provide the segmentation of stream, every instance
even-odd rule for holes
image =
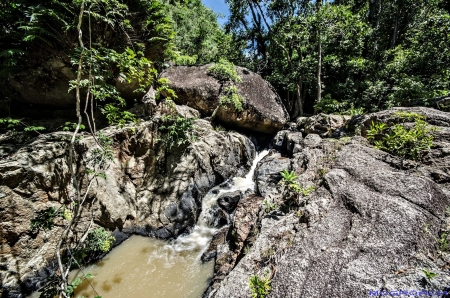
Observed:
[[[91,273],[94,277],[80,284],[75,291],[75,297],[83,296],[88,297],[102,296],[104,298],[146,297],[171,298],[199,298],[207,288],[214,273],[214,261],[203,263],[200,258],[207,248],[216,230],[213,226],[215,214],[214,210],[218,208],[217,201],[220,196],[225,193],[239,191],[244,192],[249,189],[254,190],[255,186],[253,179],[254,172],[259,161],[268,154],[268,150],[264,150],[256,156],[248,173],[245,177],[235,177],[228,182],[213,188],[205,195],[202,201],[202,211],[192,233],[178,237],[175,241],[167,241],[134,235],[112,250],[108,255],[98,262],[84,269],[83,273]],[[82,276],[81,272],[75,271],[71,273],[72,280],[77,276]],[[29,297],[39,297],[37,292]]]

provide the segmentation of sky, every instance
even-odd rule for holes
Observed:
[[[221,13],[225,15],[227,17],[225,18],[219,18],[218,20],[219,24],[223,25],[226,21],[229,14],[229,10],[227,5],[225,4],[225,0],[202,0],[203,4],[208,7],[212,8],[216,13]]]

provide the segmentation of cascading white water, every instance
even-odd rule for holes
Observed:
[[[269,153],[265,150],[256,155],[250,170],[244,178],[237,176],[224,185],[215,187],[202,200],[202,211],[192,233],[181,237],[169,243],[162,240],[138,236],[131,237],[112,251],[98,263],[88,267],[83,271],[91,273],[94,277],[90,282],[84,281],[75,291],[75,296],[93,297],[97,295],[110,298],[142,297],[157,298],[199,298],[206,289],[209,283],[209,279],[213,276],[214,262],[202,263],[200,259],[216,231],[213,227],[214,217],[218,199],[221,195],[228,192],[254,190],[253,176],[258,162]],[[83,276],[81,272],[73,271],[71,275],[72,279]],[[38,292],[30,297],[39,297]]]
[[[210,190],[205,196],[202,201],[202,210],[196,225],[193,230],[189,235],[180,237],[172,243],[167,245],[177,251],[195,250],[199,252],[198,256],[199,258],[205,249],[206,249],[216,230],[212,225],[214,213],[211,210],[217,205],[217,201],[220,196],[225,193],[229,193],[239,191],[246,192],[248,189],[255,190],[255,184],[253,180],[254,173],[257,165],[269,152],[268,150],[264,150],[257,154],[248,173],[245,178],[239,177],[234,177],[226,187],[221,186],[217,186]]]

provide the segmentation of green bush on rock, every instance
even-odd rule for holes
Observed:
[[[232,105],[236,111],[241,112],[243,109],[242,104],[244,100],[244,97],[238,93],[238,90],[236,86],[229,86],[224,89],[225,96],[220,97],[220,104],[223,105]]]
[[[163,134],[161,138],[159,139],[165,147],[169,150],[175,147],[178,147],[196,140],[196,136],[193,134],[194,128],[194,118],[187,118],[176,116],[169,115],[162,118],[164,125],[160,126],[159,129]]]
[[[235,67],[234,64],[224,59],[220,59],[219,62],[213,65],[208,69],[208,73],[218,79],[218,80],[225,81],[229,80],[235,83],[242,82],[242,78],[238,75]]]
[[[249,286],[252,293],[252,298],[264,298],[268,294],[271,289],[270,283],[271,283],[270,279],[266,277],[260,278],[256,275],[254,275],[250,277],[249,282]]]
[[[402,121],[414,121],[414,124],[411,128],[401,123],[394,124],[388,123],[376,123],[372,122],[371,126],[367,133],[367,137],[373,144],[376,148],[404,158],[409,158],[415,160],[421,159],[424,153],[429,150],[433,144],[433,137],[430,133],[436,129],[429,128],[424,116],[415,113],[397,112],[392,115]]]

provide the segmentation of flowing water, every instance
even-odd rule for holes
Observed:
[[[214,187],[202,200],[202,211],[195,227],[190,235],[182,236],[171,242],[139,236],[133,236],[112,250],[107,256],[97,263],[84,269],[84,273],[90,273],[95,277],[79,285],[74,296],[94,297],[98,294],[104,298],[134,297],[163,298],[199,298],[206,289],[213,274],[214,262],[202,263],[201,256],[207,248],[216,229],[213,228],[214,216],[218,198],[224,193],[238,191],[244,192],[249,189],[254,190],[253,175],[258,162],[269,153],[265,150],[258,154],[255,158],[252,166],[246,177],[235,177],[227,185]],[[82,276],[82,272],[72,272],[71,277]]]

